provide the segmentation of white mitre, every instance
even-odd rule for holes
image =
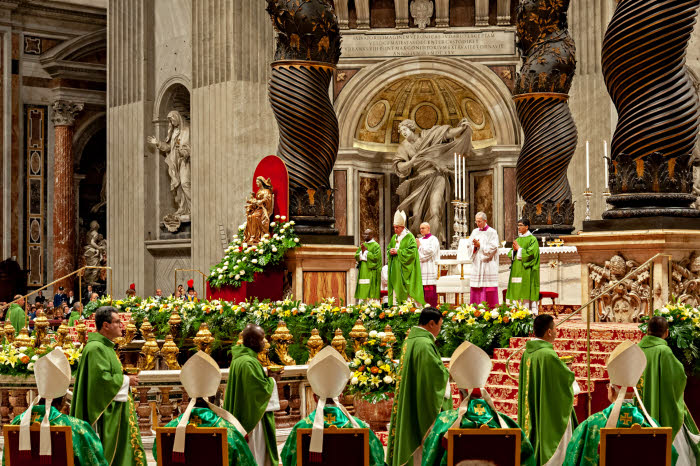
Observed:
[[[406,213],[403,211],[399,211],[397,210],[394,216],[393,225],[396,226],[404,226],[405,228],[407,218]]]
[[[312,456],[317,455],[316,459],[320,462],[323,448],[324,408],[328,398],[332,398],[339,409],[348,417],[355,428],[361,427],[338,400],[352,374],[347,363],[338,351],[330,345],[323,349],[308,363],[307,378],[313,391],[319,398],[315,414],[309,451]]]
[[[30,429],[32,408],[41,398],[45,398],[45,411],[40,429],[40,456],[51,456],[50,424],[51,404],[54,399],[65,396],[70,385],[71,377],[71,370],[69,362],[61,348],[57,348],[37,360],[34,366],[34,370],[37,387],[38,395],[32,402],[21,418],[20,427],[19,451],[31,451]]]
[[[458,412],[458,417],[451,427],[455,428],[459,428],[462,419],[468,408],[470,399],[473,391],[479,390],[484,401],[496,412],[494,404],[489,394],[484,387],[485,387],[492,368],[492,362],[487,353],[477,346],[469,342],[464,342],[455,350],[451,357],[449,372],[457,387],[467,391],[467,395],[460,405]],[[508,427],[503,420],[497,415],[500,424],[502,428]]]
[[[185,439],[186,428],[197,398],[203,398],[210,409],[223,419],[234,425],[243,437],[247,433],[240,423],[232,414],[209,402],[208,398],[215,395],[221,383],[221,372],[219,367],[212,357],[205,352],[199,350],[182,366],[180,374],[180,381],[191,399],[177,426],[173,450],[173,457],[184,463]]]
[[[607,362],[607,369],[611,384],[619,387],[619,391],[618,396],[614,403],[613,408],[606,423],[606,428],[613,428],[617,427],[621,407],[624,401],[628,388],[632,388],[640,406],[649,423],[656,428],[656,424],[648,414],[637,391],[636,386],[646,367],[647,361],[643,350],[636,344],[628,340],[618,345],[610,355]]]

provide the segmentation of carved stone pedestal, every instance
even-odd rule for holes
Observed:
[[[700,230],[662,229],[638,230],[612,230],[584,232],[567,237],[565,244],[576,247],[581,260],[581,300],[583,304],[591,298],[599,295],[601,290],[614,283],[658,253],[669,255],[658,257],[638,274],[625,280],[610,293],[596,301],[595,320],[618,322],[638,321],[641,315],[650,313],[666,304],[673,294],[681,301],[694,305],[700,301],[700,293],[695,285],[700,283]],[[589,314],[594,315],[593,306],[589,306]]]

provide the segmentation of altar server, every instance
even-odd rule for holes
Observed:
[[[438,303],[438,298],[436,288],[438,271],[437,262],[440,256],[440,243],[436,236],[432,235],[430,225],[424,221],[420,226],[421,239],[416,239],[419,254],[424,297],[425,301],[433,307],[437,307]]]
[[[310,454],[314,462],[321,462],[323,457],[323,429],[333,426],[339,429],[348,428],[365,428],[369,427],[363,421],[350,415],[344,406],[340,403],[338,398],[343,391],[351,375],[348,365],[338,351],[328,345],[316,355],[309,363],[307,371],[307,378],[317,400],[317,407],[311,414],[297,423],[289,434],[281,455],[283,466],[297,466],[297,428],[313,428],[310,447]],[[382,443],[371,429],[369,433],[370,466],[384,466],[384,449]]]
[[[498,253],[499,241],[497,232],[487,224],[487,215],[480,211],[475,217],[477,228],[473,230],[469,238],[468,257],[472,262],[472,270],[470,280],[470,304],[477,304],[485,302],[493,309],[499,306],[498,287],[498,276],[499,258]]]
[[[190,398],[190,402],[184,413],[165,425],[165,427],[176,427],[173,451],[173,460],[181,463],[185,462],[185,433],[188,425],[192,424],[198,427],[222,427],[227,429],[228,453],[229,466],[256,466],[255,460],[244,437],[247,433],[240,423],[233,415],[208,401],[215,395],[221,382],[221,373],[219,367],[212,357],[205,352],[199,351],[192,356],[182,367],[180,375],[181,383]],[[158,444],[154,442],[153,449],[153,457],[157,461]]]
[[[509,302],[521,301],[534,315],[538,315],[538,307],[540,287],[540,262],[538,241],[529,230],[530,224],[528,219],[524,218],[518,221],[518,237],[513,243],[512,251],[507,252],[512,261],[506,297]]]
[[[93,465],[100,466],[105,466],[109,463],[105,460],[102,444],[92,428],[85,421],[63,414],[59,410],[70,385],[71,377],[71,369],[67,358],[59,347],[44,356],[39,358],[34,365],[34,374],[36,381],[38,396],[31,403],[26,411],[12,420],[12,425],[20,425],[19,453],[21,457],[24,450],[28,454],[31,449],[30,427],[32,423],[41,423],[39,443],[40,462],[48,465],[51,461],[52,450],[49,434],[51,426],[67,426],[71,427],[74,463],[79,466]],[[3,458],[3,466],[6,462],[7,454]]]
[[[403,303],[409,297],[420,304],[425,305],[419,257],[416,240],[412,233],[405,227],[406,221],[406,213],[398,210],[394,216],[393,226],[395,234],[391,238],[387,251],[388,265],[388,290],[389,306]]]
[[[464,399],[458,409],[451,409],[440,414],[424,444],[423,466],[447,465],[447,453],[443,441],[449,428],[473,429],[485,425],[491,428],[519,428],[518,424],[507,415],[497,412],[490,395],[485,388],[492,366],[491,358],[479,347],[469,342],[463,342],[454,352],[451,358],[449,372],[457,387],[461,390]],[[535,462],[533,449],[525,433],[521,431],[520,464],[524,466],[535,466]]]
[[[359,300],[373,299],[380,300],[382,256],[381,247],[374,238],[374,232],[370,229],[366,229],[363,234],[363,242],[356,252],[355,257],[358,267],[358,277],[355,298]]]

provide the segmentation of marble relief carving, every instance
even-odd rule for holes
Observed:
[[[410,9],[411,15],[419,29],[425,29],[429,24],[434,11],[434,5],[432,0],[414,0],[411,4]]]
[[[359,196],[360,200],[360,227],[359,231],[363,232],[367,229],[371,229],[378,235],[380,232],[380,227],[382,218],[380,209],[381,205],[381,195],[382,179],[374,177],[364,176],[361,173],[360,178]]]
[[[679,303],[686,304],[695,307],[700,306],[700,251],[696,251],[684,260],[672,262],[672,281],[673,285],[672,293],[677,299]]]
[[[590,294],[590,298],[598,298],[599,320],[606,322],[638,322],[641,316],[646,314],[649,310],[651,305],[650,280],[650,265],[646,266],[631,277],[624,280],[611,291],[602,296],[601,293],[606,287],[622,279],[631,271],[640,265],[634,261],[625,259],[623,255],[619,253],[601,266],[592,263],[588,263],[589,277],[593,282],[593,287]]]

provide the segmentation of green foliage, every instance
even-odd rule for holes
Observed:
[[[687,304],[681,304],[674,301],[667,304],[663,307],[654,311],[654,316],[662,316],[668,321],[669,327],[669,336],[666,341],[676,357],[682,362],[688,372],[692,374],[696,374],[700,373],[700,308],[695,308]],[[641,319],[640,329],[646,334],[650,317],[644,315]]]

